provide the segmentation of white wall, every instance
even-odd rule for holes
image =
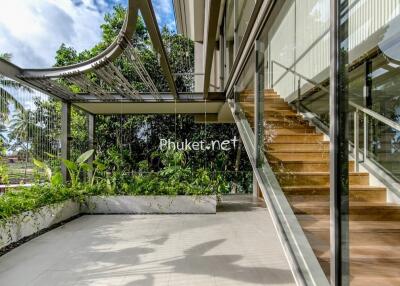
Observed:
[[[271,67],[272,61],[276,61],[310,79],[319,82],[329,77],[330,53],[329,23],[330,15],[330,0],[287,0],[277,18],[272,25],[268,33],[269,51],[264,54],[269,62],[269,73],[273,72],[273,75],[268,77],[268,88],[272,83],[275,90],[282,96],[290,100],[294,99],[297,95],[297,77],[273,63],[273,71]],[[351,5],[349,24],[349,56],[350,62],[379,45],[383,47],[382,43],[392,36],[399,37],[400,33],[400,0],[349,0]],[[301,81],[302,91],[311,86],[303,80]],[[394,53],[393,50],[388,52]]]

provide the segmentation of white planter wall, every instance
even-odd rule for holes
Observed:
[[[13,217],[4,223],[0,223],[0,249],[14,242],[16,242],[39,231],[77,215],[80,213],[80,204],[69,200],[64,202],[40,208],[39,210],[35,212],[29,211]]]
[[[106,197],[96,196],[87,198],[85,202],[81,204],[70,200],[60,203],[43,207],[34,212],[29,211],[13,217],[5,222],[0,222],[0,249],[10,244],[32,235],[57,223],[67,220],[72,217],[81,214],[181,214],[212,214],[216,213],[217,198],[214,194],[213,196],[114,196]]]
[[[181,213],[204,214],[216,213],[217,200],[215,195],[213,196],[112,196],[106,197],[96,196],[87,198],[85,204],[82,204],[81,212],[92,214],[177,214]]]

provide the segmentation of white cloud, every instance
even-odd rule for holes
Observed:
[[[174,15],[174,11],[173,7],[172,0],[154,0],[152,1],[154,8],[155,12],[158,24],[159,24],[160,28],[167,26],[170,30],[175,31],[176,27]]]
[[[111,8],[110,1],[102,0],[9,0],[2,3],[2,9],[0,20],[0,53],[9,52],[13,54],[13,62],[23,67],[47,67],[53,65],[56,51],[63,42],[73,47],[79,51],[90,48],[100,41],[101,35],[100,25],[103,21],[104,13]]]

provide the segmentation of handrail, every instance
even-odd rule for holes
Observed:
[[[361,106],[349,100],[349,104],[354,107],[358,110],[363,112],[376,119],[397,130],[398,131],[400,131],[400,124],[397,123],[389,119],[370,109]],[[325,87],[318,83],[312,80],[297,72],[291,68],[287,67],[280,63],[276,61],[272,61],[272,63],[276,64],[281,67],[290,72],[296,75],[317,87],[324,91],[329,92],[329,90]]]
[[[400,131],[400,124],[387,118],[388,117],[383,116],[380,114],[372,110],[361,106],[351,101],[349,101],[349,104],[357,109],[355,110],[361,111],[366,114],[384,123],[389,126],[398,131]]]
[[[354,147],[353,151],[355,163],[355,171],[358,172],[360,163],[365,161],[368,153],[368,116],[373,118],[400,132],[400,124],[370,109],[359,105],[349,100],[349,105],[355,108],[354,115]],[[320,84],[312,80],[297,72],[291,68],[287,67],[280,63],[276,61],[272,61],[272,64],[275,64],[281,67],[287,71],[292,73],[324,91],[329,93],[329,90]],[[359,128],[360,120],[359,112],[362,112],[364,115],[364,127],[363,125],[364,133],[363,137],[364,151],[364,160],[360,162],[359,157],[359,142],[359,136],[360,132]],[[298,88],[298,94],[297,103],[298,109],[300,112],[300,107],[303,106],[301,102],[300,79],[299,81]]]
[[[287,67],[280,63],[276,61],[272,60],[272,64],[276,64],[286,70],[296,75],[310,83],[317,87],[326,92],[329,92],[329,90],[325,87],[322,85],[312,80],[297,72],[291,68]]]
[[[243,143],[247,153],[263,197],[276,229],[279,238],[284,248],[297,285],[306,286],[328,286],[329,283],[308,241],[275,176],[264,153],[261,158],[262,166],[257,166],[256,162],[254,141],[255,135],[249,124],[244,111],[237,101],[230,99],[228,103]]]

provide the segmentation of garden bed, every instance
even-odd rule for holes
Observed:
[[[184,195],[180,196],[93,196],[86,198],[84,203],[80,206],[83,213],[94,214],[177,214],[181,213],[200,214],[209,214],[216,213],[217,200],[216,195],[202,196],[187,196]]]
[[[55,224],[69,219],[80,214],[80,207],[79,203],[69,200],[62,202],[42,207],[34,211],[30,211],[24,212],[18,215],[15,215],[5,220],[0,221],[0,249],[5,247],[10,244],[32,235]]]

